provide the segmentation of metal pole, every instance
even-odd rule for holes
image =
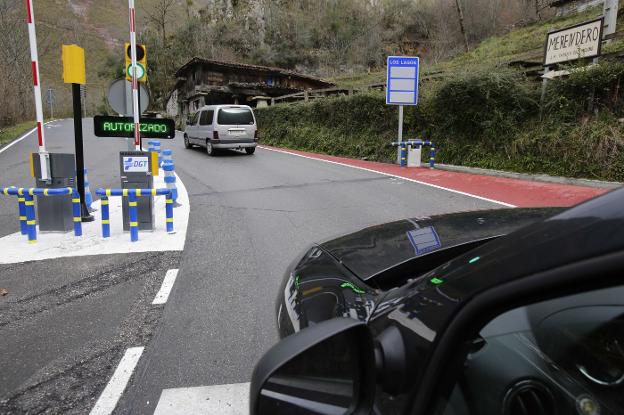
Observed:
[[[94,220],[93,216],[89,214],[85,201],[84,172],[83,134],[82,127],[82,116],[81,103],[80,84],[72,83],[73,108],[74,118],[75,147],[76,159],[76,172],[78,192],[80,197],[81,215],[83,222],[89,222]]]
[[[543,108],[546,91],[548,79],[547,77],[543,77],[542,87],[541,92],[540,102],[539,117],[541,121],[543,117]],[[550,71],[549,65],[544,67],[544,72],[543,76],[546,76]]]
[[[401,143],[403,140],[403,105],[399,105],[399,112],[398,133],[398,142]],[[400,143],[397,148],[397,164],[401,165],[402,148]]]
[[[140,88],[137,95],[138,97],[138,101],[139,115],[139,119],[140,121],[141,111],[141,99]],[[143,137],[139,136],[139,147],[140,151],[143,151],[142,142],[142,138]]]
[[[53,106],[52,89],[50,88],[48,88],[48,100],[50,107],[50,118],[54,118],[53,115]]]
[[[36,115],[36,123],[41,171],[41,179],[46,181],[50,180],[49,159],[49,155],[46,150],[43,126],[43,115],[40,84],[37,44],[33,6],[32,5],[32,0],[26,0],[27,12],[27,18],[29,37],[31,60],[32,64],[33,82],[35,103]]]
[[[140,135],[140,120],[138,94],[138,81],[136,72],[137,68],[136,41],[135,9],[134,0],[128,0],[129,8],[130,38],[131,57],[132,69],[132,83],[133,105],[133,114],[135,129],[134,127],[135,150],[139,151],[141,150]]]

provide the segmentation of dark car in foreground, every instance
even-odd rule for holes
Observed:
[[[569,414],[592,415],[624,414],[624,188],[568,209],[521,209],[472,212],[393,222],[312,246],[290,266],[279,294],[277,312],[281,341],[264,355],[255,368],[251,383],[250,410],[252,414],[340,414],[547,415]]]

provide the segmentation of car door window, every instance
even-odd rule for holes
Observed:
[[[624,413],[624,285],[551,300],[518,308],[500,315],[487,324],[471,342],[470,352],[464,357],[458,378],[450,394],[439,398],[435,413],[445,415],[475,415],[480,414],[526,415],[569,414],[592,415],[615,415]]]
[[[202,126],[210,125],[212,122],[212,111],[208,110],[210,111],[202,111],[201,114],[199,124]]]

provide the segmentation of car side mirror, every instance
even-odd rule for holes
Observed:
[[[319,414],[368,414],[372,411],[375,389],[375,357],[372,337],[365,323],[348,318],[334,318],[309,327],[280,341],[261,358],[254,369],[250,389],[250,415]]]

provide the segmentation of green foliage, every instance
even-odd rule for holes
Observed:
[[[543,121],[539,120],[539,83],[530,83],[520,75],[506,71],[492,71],[488,73],[476,73],[423,85],[418,107],[405,107],[404,138],[431,138],[439,150],[437,162],[512,171],[609,180],[624,181],[624,140],[623,127],[615,113],[603,106],[596,117],[567,119],[567,108],[551,109]],[[397,150],[388,144],[396,140],[398,113],[396,106],[386,106],[383,93],[369,93],[350,97],[328,98],[311,102],[282,105],[256,110],[261,140],[266,144],[342,156],[389,162],[393,161]],[[617,81],[618,66],[607,64],[604,69],[592,69],[605,72],[589,82],[598,89],[605,88]],[[574,92],[581,84],[583,75],[575,74],[558,86],[559,90]]]
[[[566,120],[571,121],[590,110],[608,110],[618,114],[622,114],[622,104],[619,92],[621,80],[624,75],[624,63],[617,61],[613,62],[603,61],[599,65],[580,67],[571,67],[567,69],[572,73],[567,77],[554,80],[548,83],[547,94],[547,99],[545,107],[547,113],[555,117],[562,117]]]
[[[467,73],[443,82],[437,90],[431,104],[432,108],[431,118],[435,126],[456,136],[462,136],[470,139],[483,135],[484,130],[489,133],[490,138],[494,140],[502,133],[507,132],[517,124],[536,112],[538,96],[535,86],[527,81],[523,76],[511,71],[490,71],[488,72]]]

